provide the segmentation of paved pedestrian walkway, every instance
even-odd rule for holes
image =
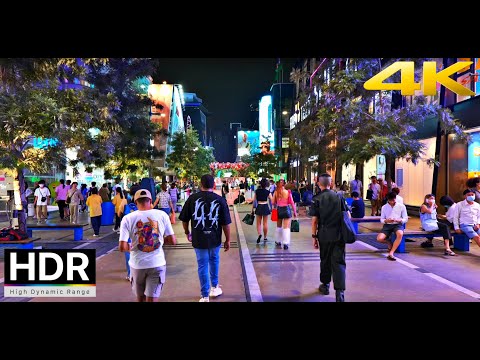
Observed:
[[[419,244],[426,239],[416,239],[412,242],[407,242],[407,254],[395,254],[398,260],[394,262],[386,260],[387,250],[375,241],[376,234],[373,234],[368,242],[358,240],[353,244],[347,245],[346,253],[347,275],[346,301],[364,302],[369,301],[389,301],[410,302],[433,301],[480,301],[480,251],[476,245],[472,244],[470,252],[458,252],[458,257],[443,256],[443,240],[434,240],[435,247],[424,249]],[[311,237],[311,219],[305,216],[300,218],[300,232],[291,234],[291,244],[288,250],[281,249],[274,244],[275,223],[269,221],[269,241],[256,244],[257,234],[255,225],[251,226],[241,223],[244,240],[240,240],[241,247],[246,244],[256,278],[253,282],[256,298],[265,301],[280,301],[331,302],[335,301],[334,292],[327,296],[320,295],[318,291],[319,281],[319,252],[313,247]],[[381,224],[360,224],[360,232],[377,232],[381,228]],[[239,219],[252,210],[251,206],[237,206]],[[411,217],[406,228],[418,229],[420,223],[418,218]],[[247,277],[248,284],[253,279]],[[369,245],[376,242],[377,246]]]
[[[0,301],[64,302],[127,302],[136,301],[126,277],[126,268],[124,254],[118,251],[118,235],[112,231],[112,226],[110,226],[106,235],[89,242],[75,242],[71,240],[65,240],[56,244],[52,241],[47,243],[47,248],[71,248],[73,244],[78,248],[98,248],[102,243],[107,247],[101,252],[97,249],[96,286],[97,297],[90,298],[0,298]],[[200,285],[197,272],[196,256],[192,245],[187,240],[177,214],[177,222],[173,226],[177,239],[177,246],[165,246],[165,250],[167,265],[167,273],[166,282],[159,302],[197,302],[200,298]],[[228,252],[221,251],[221,260],[219,278],[223,294],[217,298],[210,300],[214,302],[245,302],[246,298],[239,252],[237,243],[235,225],[232,223],[231,230],[232,241],[231,248]],[[0,282],[3,282],[4,260],[0,258]],[[3,296],[3,286],[0,295]]]
[[[379,223],[359,224],[360,232],[373,235],[365,235],[355,243],[347,246],[346,254],[347,270],[346,302],[478,302],[480,298],[480,249],[472,243],[470,252],[457,252],[457,257],[443,256],[443,240],[435,239],[433,248],[424,249],[419,245],[424,239],[417,238],[406,244],[407,253],[397,255],[397,262],[386,261],[386,247],[374,240],[381,227]],[[300,233],[292,233],[292,240],[288,251],[274,246],[274,235],[275,223],[269,221],[269,241],[256,244],[257,234],[255,225],[249,226],[240,221],[251,209],[251,205],[230,206],[232,219],[232,249],[228,252],[221,252],[220,281],[224,294],[211,302],[287,302],[335,302],[334,292],[327,296],[320,295],[318,291],[319,279],[319,254],[311,242],[311,219],[305,215],[300,217]],[[95,248],[97,252],[97,298],[3,298],[3,286],[0,293],[0,301],[64,302],[125,302],[136,301],[125,278],[126,274],[124,255],[118,251],[118,235],[112,231],[112,226],[101,228],[101,237],[93,240],[73,241],[73,235],[67,232],[38,232],[43,239],[37,243],[48,248]],[[181,224],[178,220],[174,227],[178,242],[177,246],[166,246],[167,278],[160,300],[162,302],[198,302],[200,291],[195,253],[190,243],[186,239]],[[407,224],[407,229],[418,229],[420,223],[418,218],[412,216]],[[0,283],[3,282],[3,260],[0,256]],[[86,227],[86,233],[92,231]]]

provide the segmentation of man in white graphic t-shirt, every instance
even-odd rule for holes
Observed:
[[[166,271],[166,264],[165,255],[163,249],[163,244],[176,245],[176,239],[171,225],[169,216],[164,212],[156,209],[152,209],[152,200],[151,193],[145,189],[139,189],[134,196],[134,201],[139,211],[131,212],[123,217],[120,227],[119,248],[120,252],[130,252],[130,258],[129,262],[130,270],[130,279],[133,293],[136,295],[138,302],[152,302],[160,296],[165,281]],[[129,238],[131,239],[131,244],[127,243]]]

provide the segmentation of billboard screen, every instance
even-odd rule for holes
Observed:
[[[151,84],[148,88],[148,95],[152,102],[150,113],[151,122],[162,124],[162,128],[169,130],[173,93],[173,85],[163,83],[165,84]],[[167,139],[158,135],[154,136],[153,144],[157,151],[162,151],[167,152]],[[159,165],[164,166],[164,158]]]
[[[237,156],[240,158],[245,155],[252,155],[260,152],[259,131],[249,131],[239,130],[237,133]]]
[[[163,128],[169,129],[171,111],[173,95],[173,85],[169,84],[151,84],[148,89],[148,97],[152,100],[151,113],[151,118],[152,122],[161,123]]]
[[[386,162],[385,155],[377,155],[376,157],[377,175],[376,173],[377,178],[381,178],[385,180],[386,168]]]
[[[177,86],[173,86],[173,101],[171,105],[171,110],[169,127],[168,129],[170,134],[174,134],[178,132],[183,132],[184,134],[185,130],[182,107],[179,90]],[[172,151],[170,143],[170,139],[168,139],[167,146],[167,150],[166,155],[170,154]]]
[[[271,95],[267,95],[262,97],[259,103],[259,119],[260,147],[263,154],[273,153],[275,143],[274,134],[274,130],[272,120],[272,99]]]
[[[480,132],[471,133],[472,141],[468,146],[468,178],[472,178],[475,177],[480,176]]]

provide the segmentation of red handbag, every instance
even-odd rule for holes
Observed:
[[[272,209],[271,216],[271,220],[273,221],[277,221],[278,219],[278,211],[275,207],[275,209]]]

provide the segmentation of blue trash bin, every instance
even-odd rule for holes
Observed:
[[[113,225],[114,223],[115,211],[115,207],[113,203],[111,202],[103,202],[101,205],[102,209],[101,224],[103,226],[109,225]]]

